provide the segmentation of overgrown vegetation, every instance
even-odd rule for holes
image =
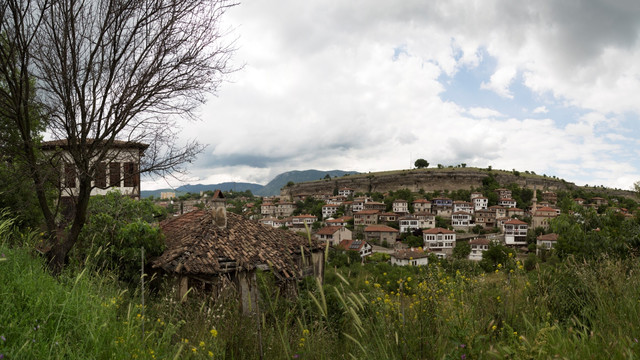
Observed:
[[[338,358],[377,359],[452,359],[499,358],[520,359],[564,357],[569,358],[633,358],[639,355],[640,319],[640,264],[632,253],[623,260],[603,253],[592,261],[577,261],[571,255],[561,262],[537,264],[528,271],[524,263],[505,247],[493,247],[484,265],[463,260],[437,261],[433,259],[428,267],[393,267],[382,258],[362,265],[355,254],[336,254],[328,264],[324,286],[310,280],[300,283],[298,298],[286,298],[279,292],[270,273],[259,274],[258,281],[262,295],[258,316],[241,315],[234,296],[223,296],[215,301],[194,289],[189,301],[183,304],[176,299],[171,282],[156,278],[159,285],[151,292],[129,287],[112,271],[95,272],[99,267],[71,267],[56,278],[50,276],[43,261],[29,249],[39,233],[19,231],[6,217],[0,224],[0,341],[0,353],[5,358],[35,359],[138,358],[268,358],[334,359]],[[99,257],[87,257],[87,264]]]

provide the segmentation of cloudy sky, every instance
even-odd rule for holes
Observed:
[[[471,166],[534,171],[539,174],[555,175],[580,185],[589,184],[629,189],[640,177],[640,2],[636,0],[560,1],[464,0],[394,1],[352,0],[260,1],[246,1],[227,12],[224,27],[234,28],[231,37],[238,37],[234,65],[244,65],[201,110],[199,122],[185,123],[180,135],[185,139],[196,139],[209,146],[190,167],[190,183],[215,183],[227,181],[266,183],[283,171],[306,169],[372,171],[410,168],[417,158],[427,159],[432,166],[464,163]],[[167,182],[146,182],[144,188],[167,187]]]

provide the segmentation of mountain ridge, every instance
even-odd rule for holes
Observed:
[[[194,193],[198,193],[202,191],[214,190],[218,189],[222,191],[238,191],[238,192],[250,190],[254,195],[265,196],[275,196],[279,195],[282,188],[290,182],[298,183],[322,179],[328,175],[333,178],[346,175],[359,174],[355,171],[333,170],[325,171],[321,170],[310,169],[308,170],[293,170],[279,174],[265,185],[255,183],[241,182],[226,182],[214,184],[186,184],[174,189],[169,188],[152,190],[141,190],[141,198],[156,197],[160,197],[161,192],[175,192],[177,196],[183,195],[189,192]]]

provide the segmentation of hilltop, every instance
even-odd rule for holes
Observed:
[[[322,194],[331,193],[340,188],[351,188],[358,192],[366,193],[371,192],[384,192],[408,189],[413,192],[418,192],[422,190],[427,192],[440,191],[453,191],[461,189],[468,189],[481,188],[483,179],[492,174],[498,183],[505,185],[514,183],[524,188],[555,191],[582,188],[589,190],[596,189],[601,192],[616,196],[633,197],[635,192],[602,188],[581,187],[562,179],[525,172],[463,167],[447,167],[445,168],[437,168],[415,169],[375,172],[364,174],[346,175],[339,178],[326,179],[286,185],[281,191],[281,196],[288,196]]]

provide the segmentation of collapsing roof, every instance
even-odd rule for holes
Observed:
[[[303,274],[300,263],[302,250],[308,256],[315,251],[321,251],[316,242],[285,230],[270,228],[232,213],[226,214],[226,226],[220,226],[211,210],[204,209],[195,211],[161,222],[160,226],[166,238],[167,249],[162,255],[153,261],[153,267],[163,269],[168,272],[184,275],[218,275],[241,271],[250,271],[256,268],[270,268],[279,277],[284,280],[300,278]]]

